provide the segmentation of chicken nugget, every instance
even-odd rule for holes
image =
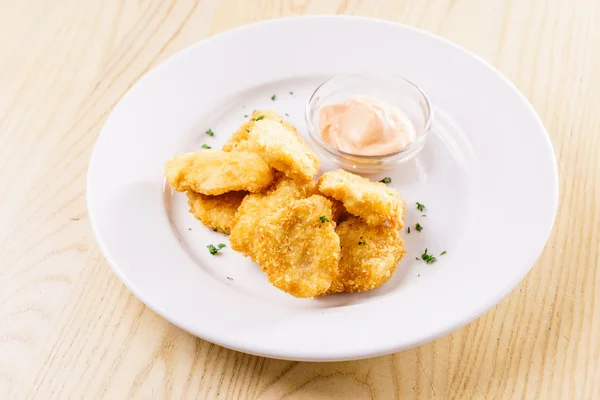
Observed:
[[[250,120],[244,123],[227,141],[222,148],[223,151],[244,151],[248,149],[247,143],[249,132],[253,128],[256,121],[263,119],[267,119],[281,123],[286,129],[295,134],[297,134],[295,127],[288,122],[284,120],[282,116],[272,111],[266,110],[257,110],[252,113]]]
[[[296,297],[305,298],[325,294],[338,274],[338,264],[340,257],[340,241],[334,229],[335,225],[331,212],[331,202],[321,195],[314,195],[306,199],[296,200],[277,212],[265,218],[259,223],[254,251],[262,271],[266,273],[270,282],[276,287]]]
[[[388,223],[398,229],[402,229],[405,209],[405,203],[400,194],[394,189],[387,186],[383,183],[375,182],[340,169],[335,171],[327,172],[320,177],[318,184],[319,191],[325,195],[341,201],[350,214],[363,218],[369,225],[375,225]]]
[[[190,208],[190,212],[206,226],[210,228],[226,234],[230,234],[231,229],[236,212],[247,192],[242,192],[236,191],[214,196],[209,196],[189,191],[188,190],[187,195]]]
[[[268,165],[277,170],[282,172],[289,178],[303,182],[311,181],[318,172],[320,165],[320,161],[314,152],[302,138],[286,129],[281,123],[266,119],[256,121],[253,128],[249,130],[247,145],[249,150],[257,152],[266,161]]]
[[[339,274],[330,287],[329,293],[344,292],[362,292],[374,289],[389,280],[403,256],[406,252],[403,247],[403,239],[399,237],[397,230],[390,226],[384,225],[371,226],[356,217],[351,217],[347,221],[340,223],[336,229],[341,244],[341,255],[338,267]]]
[[[272,182],[274,177],[273,171],[258,154],[249,152],[241,152],[231,153],[218,150],[204,150],[194,153],[185,153],[173,158],[166,163],[166,179],[173,188],[178,191],[191,191],[207,195],[217,195],[232,191],[241,191],[258,192],[269,186]]]
[[[292,201],[298,199],[306,198],[316,193],[316,185],[312,182],[305,184],[301,184],[282,176],[277,182],[268,192],[259,194],[251,194],[245,197],[236,213],[230,238],[231,248],[255,260],[253,250],[256,237],[256,228],[259,222],[267,216],[276,212],[287,205]]]

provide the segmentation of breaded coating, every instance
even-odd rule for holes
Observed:
[[[394,189],[387,186],[383,183],[370,181],[370,180],[340,169],[335,171],[327,172],[320,177],[318,184],[319,191],[325,195],[341,201],[350,214],[363,218],[369,225],[377,225],[387,223],[398,229],[402,229],[405,209],[405,203],[400,194]]]
[[[296,297],[306,298],[325,294],[338,274],[338,264],[340,257],[340,241],[334,229],[335,225],[331,212],[331,202],[321,195],[314,195],[306,199],[296,200],[273,214],[263,219],[259,224],[257,231],[257,238],[254,250],[258,262],[272,284],[278,288]]]
[[[370,226],[357,217],[351,217],[347,221],[340,223],[336,230],[340,240],[341,250],[341,256],[338,267],[339,273],[328,293],[345,292],[362,292],[374,289],[386,282],[392,275],[403,256],[406,252],[403,247],[403,240],[393,227],[385,225]]]
[[[259,192],[271,184],[274,177],[273,171],[258,154],[249,152],[241,152],[231,153],[218,150],[203,150],[198,152],[182,154],[166,162],[166,177],[171,187],[178,191],[191,191],[207,195],[217,195],[232,191],[240,191]]]
[[[255,123],[261,116],[267,119],[281,123],[284,127],[295,134],[297,134],[295,127],[288,122],[284,120],[282,116],[272,111],[266,110],[257,110],[252,113],[249,121],[245,122],[227,141],[222,148],[223,151],[243,151],[248,149],[246,142],[248,138],[249,131],[253,128]]]
[[[332,214],[335,222],[338,224],[348,219],[351,215],[346,209],[341,201],[332,198],[328,199],[332,202]]]
[[[247,192],[242,192],[236,191],[214,196],[209,196],[189,191],[188,190],[187,195],[190,208],[190,212],[206,226],[210,228],[226,234],[230,234],[231,229],[236,212]]]
[[[245,197],[236,214],[231,232],[230,240],[231,248],[251,258],[256,261],[253,251],[254,245],[256,238],[256,229],[259,222],[267,216],[273,214],[289,204],[294,200],[306,198],[316,193],[316,185],[312,182],[305,184],[301,184],[282,176],[270,190],[265,193],[257,194],[251,194]]]
[[[320,161],[314,152],[300,136],[294,134],[287,129],[280,123],[265,119],[256,121],[253,128],[249,130],[247,143],[249,151],[255,151],[273,168],[284,173],[289,178],[303,182],[311,181],[318,172],[320,165]]]

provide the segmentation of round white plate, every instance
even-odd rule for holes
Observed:
[[[270,357],[300,360],[346,360],[386,354],[427,342],[464,325],[494,305],[522,279],[536,261],[550,233],[557,204],[558,187],[555,159],[547,133],[532,107],[508,80],[479,58],[442,39],[408,27],[377,20],[351,17],[300,17],[252,24],[209,38],[177,54],[146,75],[123,97],[108,119],[95,146],[88,173],[87,198],[90,219],[102,252],[115,272],[138,298],[169,321],[200,337],[232,349]],[[188,212],[185,195],[164,189],[164,162],[178,153],[200,149],[203,142],[217,149],[254,109],[269,108],[284,114],[305,136],[304,105],[317,85],[333,74],[355,72],[396,73],[420,85],[435,106],[434,129],[425,148],[416,158],[377,178],[389,175],[407,202],[407,226],[413,226],[411,234],[403,233],[408,251],[391,280],[377,290],[360,294],[343,294],[314,299],[296,299],[272,287],[257,266],[228,247],[212,257],[205,246],[229,242],[226,236],[206,228]],[[439,259],[432,265],[416,259],[426,248]],[[322,154],[323,170],[335,168]],[[416,200],[428,207],[422,214],[415,207]],[[425,228],[419,233],[413,227],[417,221]],[[203,133],[210,128],[216,133],[213,138]]]

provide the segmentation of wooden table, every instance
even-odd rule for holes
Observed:
[[[0,398],[87,399],[274,398],[533,398],[600,399],[600,283],[599,258],[600,204],[600,2],[596,0],[538,0],[520,1],[442,0],[368,1],[346,0],[282,0],[276,1],[194,0],[0,0]],[[195,338],[163,320],[137,300],[113,274],[97,248],[86,214],[85,183],[87,164],[99,130],[115,104],[140,76],[170,55],[207,36],[246,23],[275,17],[319,13],[351,14],[373,16],[413,25],[450,39],[482,56],[510,78],[533,104],[548,129],[557,154],[560,177],[560,205],[552,235],[544,253],[527,278],[502,302],[470,325],[432,343],[394,355],[354,362],[306,363],[279,361],[237,353]],[[523,195],[523,207],[536,207]]]

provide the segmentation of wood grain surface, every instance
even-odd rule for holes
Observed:
[[[455,398],[599,399],[600,395],[600,295],[599,251],[600,207],[600,2],[596,0],[278,0],[0,0],[0,399],[127,399],[200,399]],[[134,297],[111,271],[99,251],[90,228],[85,205],[85,176],[93,144],[110,110],[139,77],[168,56],[205,37],[250,22],[277,17],[317,13],[366,15],[406,23],[448,38],[484,57],[512,80],[533,104],[549,131],[558,159],[560,175],[560,205],[552,235],[541,258],[526,279],[504,300],[472,324],[432,343],[393,355],[355,362],[303,363],[272,360],[231,351],[193,337],[160,318]]]

